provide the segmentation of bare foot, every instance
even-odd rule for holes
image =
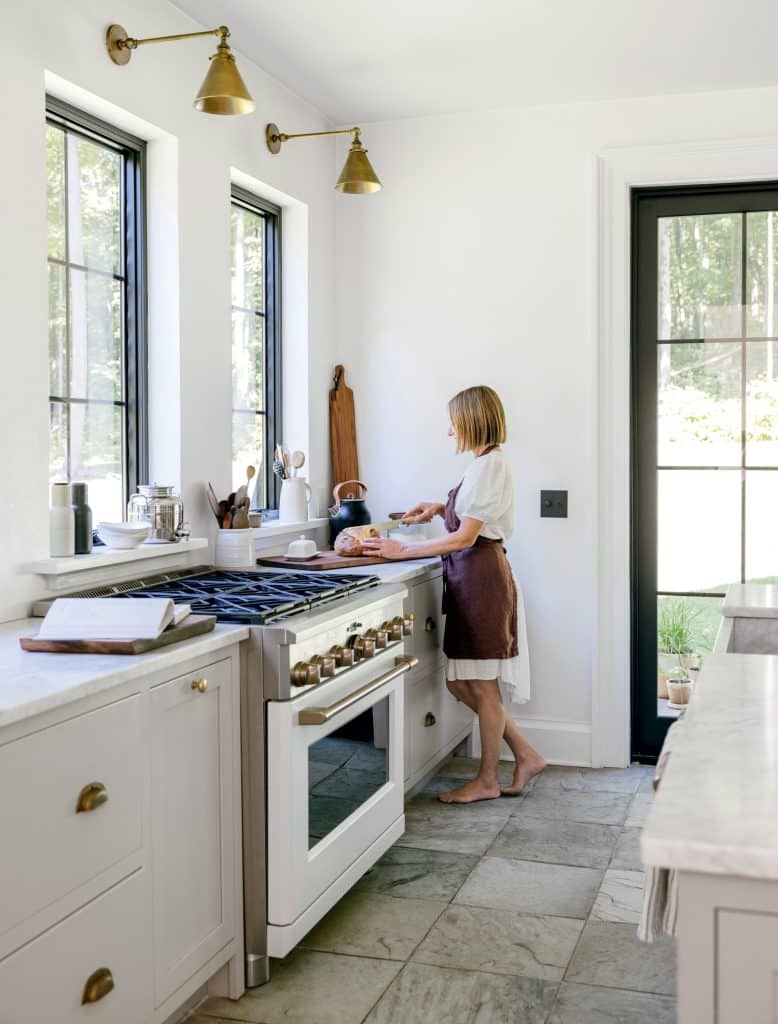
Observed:
[[[493,782],[484,782],[479,777],[454,790],[439,794],[438,798],[441,802],[449,804],[451,803],[464,804],[478,801],[498,798],[501,794],[499,782],[496,777]]]
[[[542,772],[547,765],[546,760],[539,756],[527,759],[523,759],[515,765],[513,781],[510,785],[501,789],[502,796],[516,796],[521,794],[530,780]]]

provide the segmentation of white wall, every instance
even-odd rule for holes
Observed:
[[[333,360],[333,142],[325,139],[271,158],[264,144],[264,123],[270,119],[289,129],[310,130],[328,127],[323,116],[240,55],[240,38],[232,38],[241,71],[258,106],[255,114],[243,117],[216,117],[195,112],[191,105],[216,40],[203,39],[140,49],[126,68],[112,65],[103,46],[107,22],[120,21],[132,35],[145,36],[191,31],[201,27],[161,0],[67,0],[31,0],[23,5],[1,5],[0,58],[6,97],[1,116],[3,153],[0,163],[0,303],[3,341],[0,398],[0,620],[24,614],[31,599],[43,591],[40,579],[23,572],[24,563],[47,556],[48,463],[46,238],[44,152],[44,98],[46,87],[150,139],[150,358],[152,378],[152,474],[181,488],[194,535],[213,535],[213,525],[201,484],[210,478],[217,489],[229,490],[231,384],[229,206],[230,179],[237,174],[289,205],[288,225],[296,244],[287,254],[294,305],[288,323],[290,350],[285,386],[290,440],[309,451],[309,474],[318,500],[324,495],[329,473],[326,425],[328,384]]]
[[[447,436],[446,400],[460,388],[481,382],[494,386],[502,395],[508,413],[509,445],[518,491],[518,529],[508,551],[526,596],[534,699],[514,714],[548,756],[560,761],[589,763],[598,560],[597,453],[598,404],[597,155],[611,147],[645,146],[699,139],[749,138],[778,133],[778,89],[498,111],[366,125],[362,136],[385,189],[374,197],[337,208],[337,353],[355,390],[360,461],[374,517],[398,510],[419,499],[442,499],[463,473],[465,457],[455,458]],[[569,489],[569,519],[539,519],[540,488]]]

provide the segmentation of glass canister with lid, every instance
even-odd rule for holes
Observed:
[[[166,543],[179,541],[184,534],[184,508],[182,499],[177,495],[174,487],[155,484],[140,484],[137,492],[130,497],[128,504],[128,521],[133,522],[148,522],[151,527],[151,533],[146,543]]]

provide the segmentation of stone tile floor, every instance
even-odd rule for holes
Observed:
[[[635,938],[642,890],[639,838],[651,801],[650,770],[636,766],[622,770],[549,767],[524,795],[461,807],[440,805],[435,794],[474,774],[475,762],[454,757],[407,807],[406,834],[284,961],[273,961],[269,984],[250,991],[238,1002],[213,998],[200,1007],[188,1024],[288,1024],[615,1024],[671,1024],[675,1019],[673,942],[669,939],[645,946]]]

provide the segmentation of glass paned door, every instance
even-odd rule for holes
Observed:
[[[633,197],[633,509],[633,755],[655,757],[668,725],[691,694],[701,665],[713,646],[728,584],[778,580],[778,350],[778,190],[763,187],[637,191]]]

